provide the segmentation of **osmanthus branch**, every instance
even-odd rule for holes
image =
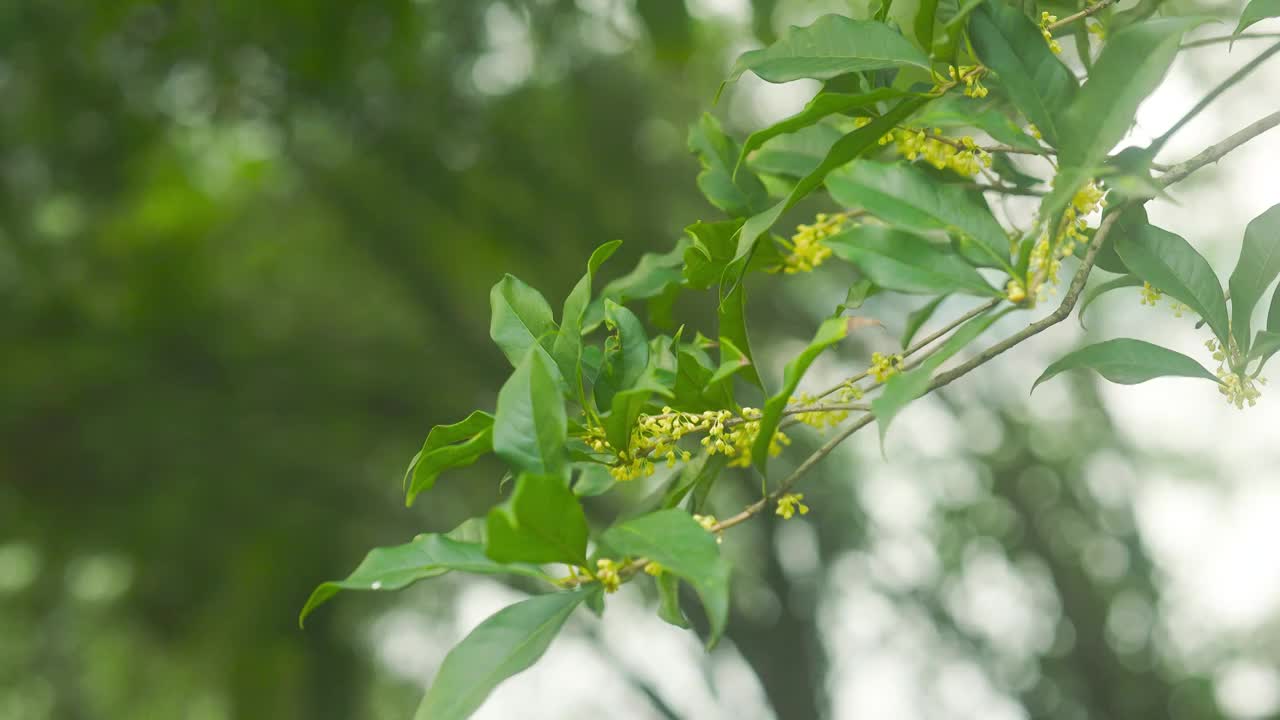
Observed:
[[[1202,167],[1216,162],[1226,155],[1264,132],[1280,125],[1280,111],[1276,111],[1253,123],[1186,161],[1171,166],[1169,170],[1158,178],[1157,182],[1162,186],[1167,186],[1180,181]]]
[[[1074,14],[1065,17],[1055,22],[1048,25],[1047,29],[1052,32],[1078,20],[1091,16],[1115,4],[1119,0],[1099,0],[1099,1]]]
[[[1229,42],[1268,39],[1280,39],[1280,33],[1245,33],[1237,36],[1230,35],[1209,38],[1183,43],[1179,48],[1183,50],[1199,48]]]
[[[1164,133],[1153,141],[1149,147],[1149,152],[1153,157],[1167,143],[1169,139],[1207,107],[1223,93],[1236,84],[1268,59],[1280,51],[1280,42],[1264,51],[1221,82],[1200,100],[1171,127]]]

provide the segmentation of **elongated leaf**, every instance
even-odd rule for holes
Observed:
[[[1015,6],[995,0],[975,9],[970,15],[969,30],[974,49],[984,64],[995,72],[999,82],[1015,105],[1040,131],[1046,142],[1057,147],[1060,133],[1058,116],[1074,98],[1077,88],[1075,77],[1049,49],[1038,28]]]
[[[749,218],[740,231],[735,263],[743,261],[755,251],[756,241],[777,222],[781,215],[823,183],[830,172],[848,163],[872,148],[879,147],[878,140],[910,115],[928,102],[929,98],[919,97],[907,97],[883,116],[874,120],[869,124],[846,135],[834,145],[822,163],[812,172],[799,181],[788,196],[772,207]],[[745,272],[745,262],[741,270]]]
[[[824,80],[849,73],[896,67],[913,66],[929,70],[929,58],[907,40],[884,23],[854,20],[843,16],[831,14],[820,17],[807,27],[792,27],[776,42],[767,48],[745,52],[737,61],[728,81],[736,80],[744,71],[750,71],[768,82],[779,83],[805,78]]]
[[[508,502],[491,509],[487,516],[485,552],[488,557],[498,562],[560,563],[585,565],[588,528],[584,512],[577,498],[569,489],[564,479],[555,476],[523,474],[517,479],[514,493]]]
[[[434,427],[430,432],[422,448],[413,458],[405,475],[406,495],[406,504],[411,506],[417,494],[431,489],[440,473],[447,469],[470,465],[493,449],[492,441],[494,416],[481,411],[475,411],[465,419],[455,424]]]
[[[918,168],[902,164],[888,164],[861,160],[827,178],[827,186],[835,200],[849,208],[863,208],[888,223],[905,229],[923,232],[942,231],[974,241],[971,245],[987,260],[986,264],[996,265],[1012,272],[1009,262],[1009,238],[979,193],[972,192],[960,186],[940,183]]]
[[[592,462],[580,463],[580,469],[572,488],[574,494],[580,497],[593,497],[607,493],[616,483],[607,466]]]
[[[1243,11],[1238,24],[1233,34],[1238,35],[1246,29],[1257,22],[1269,18],[1280,17],[1280,0],[1251,0]]]
[[[543,655],[570,615],[590,595],[599,592],[598,587],[576,591],[536,596],[507,607],[486,619],[449,652],[415,715],[415,720],[461,720],[470,716],[502,681],[530,667]]]
[[[1280,287],[1277,287],[1272,297],[1268,312],[1267,327],[1267,331],[1280,333]]]
[[[749,362],[741,370],[744,379],[763,389],[763,383],[757,371],[752,354],[747,331],[745,313],[745,286],[739,282],[722,300],[718,308],[719,332],[721,350],[720,359],[722,364],[729,362],[740,362],[743,357]],[[733,350],[732,354],[726,351],[726,346],[732,346]]]
[[[691,627],[680,606],[679,597],[679,578],[671,573],[662,573],[654,580],[659,593],[659,605],[658,616],[665,621],[680,628],[687,629]]]
[[[586,273],[573,288],[564,303],[561,321],[561,331],[556,335],[551,352],[562,374],[579,388],[581,383],[581,364],[583,321],[592,298],[592,287],[594,276],[603,263],[620,247],[622,241],[613,241],[597,247],[589,259]]]
[[[923,49],[926,54],[931,54],[933,50],[934,26],[938,8],[938,0],[918,0],[918,6],[913,23],[913,29],[918,43]]]
[[[530,352],[501,389],[498,396],[493,431],[494,452],[515,471],[558,475],[566,466],[567,421],[563,398],[553,375],[555,368],[546,353]]]
[[[737,165],[741,165],[749,153],[759,148],[767,141],[776,136],[790,134],[814,125],[823,119],[833,114],[849,112],[856,109],[872,107],[880,102],[901,97],[906,93],[900,90],[889,88],[880,88],[870,92],[854,94],[847,93],[821,92],[808,102],[800,112],[759,131],[752,133],[744,143]]]
[[[633,386],[614,395],[611,402],[611,412],[604,420],[604,425],[610,444],[617,448],[629,449],[631,434],[639,415],[655,394],[669,401],[672,395],[672,388],[663,383],[659,373],[652,366]],[[673,384],[676,378],[673,373],[670,379]]]
[[[1049,366],[1033,385],[1032,392],[1040,384],[1065,371],[1075,369],[1090,369],[1096,371],[1109,381],[1120,384],[1136,384],[1160,377],[1184,377],[1201,378],[1216,382],[1220,382],[1215,376],[1194,360],[1180,353],[1140,340],[1124,338],[1101,342],[1070,353]]]
[[[1203,318],[1220,340],[1226,343],[1229,329],[1227,308],[1219,282],[1210,265],[1186,240],[1177,235],[1149,224],[1135,226],[1134,231],[1117,238],[1115,250],[1125,265],[1134,275],[1188,306]]]
[[[926,392],[933,374],[943,363],[981,335],[990,325],[1013,308],[998,313],[982,315],[974,318],[961,326],[933,353],[912,370],[891,377],[885,385],[881,395],[872,402],[872,409],[878,425],[882,450],[887,429],[897,414],[909,404]]]
[[[818,329],[812,342],[798,356],[788,363],[785,369],[783,386],[765,402],[760,423],[760,428],[752,448],[752,463],[762,474],[766,473],[769,456],[768,451],[781,419],[782,413],[807,370],[821,353],[847,336],[852,326],[853,318],[836,317],[825,320]]]
[[[634,558],[645,557],[660,564],[664,571],[680,577],[693,587],[705,607],[710,624],[708,647],[713,646],[723,632],[728,617],[730,565],[721,557],[716,539],[693,519],[690,513],[670,508],[633,519],[608,529],[598,538],[603,553]]]
[[[636,266],[627,274],[608,283],[602,290],[599,297],[590,304],[582,323],[582,333],[591,332],[604,321],[604,300],[609,299],[621,305],[634,300],[651,299],[668,293],[683,283],[682,269],[684,260],[683,256],[688,246],[688,239],[681,236],[670,251],[663,253],[647,253],[642,255]]]
[[[478,574],[506,574],[517,575],[555,582],[535,566],[498,563],[487,557],[480,543],[463,542],[438,534],[425,534],[404,545],[372,549],[346,579],[323,583],[315,589],[300,613],[299,624],[316,608],[342,590],[381,591],[399,590],[417,581],[437,576],[453,570]]]
[[[490,295],[491,310],[490,335],[514,367],[520,364],[530,349],[545,342],[548,348],[557,330],[549,304],[539,292],[513,276],[508,274],[492,288]]]
[[[667,509],[677,507],[692,491],[701,486],[708,486],[713,483],[727,465],[729,458],[722,454],[713,455],[703,452],[684,464],[664,496],[661,507]],[[690,508],[691,512],[698,512],[697,508]]]
[[[1124,288],[1142,286],[1144,281],[1132,275],[1124,275],[1091,287],[1084,295],[1078,311],[1078,317],[1081,327],[1085,327],[1084,314],[1087,308],[1100,296],[1111,291]]]
[[[1027,134],[1005,114],[995,108],[992,103],[955,93],[949,93],[930,104],[909,121],[913,127],[940,128],[974,128],[986,133],[999,142],[1029,151],[1039,151],[1043,148],[1034,138]]]
[[[1280,273],[1280,203],[1265,211],[1251,221],[1246,228],[1238,262],[1229,280],[1232,314],[1232,329],[1239,351],[1248,356],[1251,337],[1251,317],[1255,307],[1268,287]]]
[[[821,124],[772,139],[756,152],[747,164],[754,170],[764,174],[789,177],[804,177],[818,167],[833,146],[844,134],[832,125]]]
[[[1256,335],[1250,350],[1250,360],[1257,359],[1259,363],[1256,369],[1260,370],[1276,352],[1280,350],[1280,332],[1273,332],[1265,330],[1259,330]]]
[[[605,304],[605,324],[616,333],[616,338],[612,337],[607,341],[603,363],[594,388],[594,396],[598,407],[605,408],[611,407],[614,394],[632,388],[642,375],[649,363],[649,347],[643,324],[632,312],[623,306],[606,299]]]
[[[1086,168],[1096,165],[1124,136],[1132,125],[1139,105],[1161,82],[1178,51],[1183,33],[1204,22],[1204,18],[1181,17],[1156,19],[1134,24],[1117,31],[1108,38],[1087,82],[1063,114],[1061,152],[1060,157],[1063,165]]]
[[[852,263],[877,285],[887,289],[910,293],[929,294],[957,292],[988,297],[1003,297],[1002,293],[990,286],[978,271],[945,246],[940,246],[911,233],[876,225],[859,225],[846,230],[824,241],[834,254]]]
[[[683,275],[688,286],[695,289],[705,289],[717,284],[722,280],[725,269],[734,258],[735,250],[735,237],[742,224],[742,220],[730,220],[714,223],[698,222],[685,228],[685,232],[690,242],[684,253]]]
[[[933,315],[941,304],[947,299],[948,295],[940,295],[917,310],[909,314],[900,342],[904,349],[910,347],[911,342],[920,329]]]
[[[738,144],[724,132],[714,116],[705,112],[699,122],[690,129],[688,140],[689,150],[697,154],[703,168],[697,178],[698,187],[713,205],[734,217],[745,216],[761,211],[768,206],[768,195],[764,186],[753,173],[740,170],[735,173],[735,168],[740,152]]]

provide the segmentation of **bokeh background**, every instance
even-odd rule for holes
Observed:
[[[443,577],[398,594],[346,594],[297,629],[296,613],[316,583],[345,575],[369,548],[452,527],[498,500],[496,463],[454,472],[410,510],[402,502],[399,475],[429,428],[491,404],[509,367],[487,338],[488,288],[505,272],[515,272],[558,304],[599,242],[625,240],[606,277],[670,246],[686,223],[716,217],[697,192],[684,130],[707,107],[735,54],[846,3],[799,0],[230,0],[208,2],[13,0],[0,4],[0,719],[407,718],[450,644],[519,591],[490,581]],[[480,718],[1265,718],[1280,710],[1280,397],[1239,413],[1206,384],[1171,380],[1125,389],[1071,376],[1026,394],[1044,364],[1086,337],[1157,337],[1208,362],[1204,334],[1166,308],[1141,308],[1134,290],[1098,301],[1088,331],[1064,323],[902,415],[882,460],[872,432],[858,436],[805,484],[812,514],[784,525],[767,518],[725,540],[738,571],[729,637],[708,656],[695,635],[660,623],[639,583],[614,597],[604,621],[576,619],[539,666],[500,687]],[[1263,137],[1152,206],[1152,218],[1199,246],[1225,279],[1247,219],[1280,200],[1280,140]],[[765,277],[751,287],[754,340],[772,377],[843,294],[848,277],[832,269],[797,282]],[[1189,51],[1138,116],[1137,140],[1159,134],[1205,90],[1264,46],[1245,43]],[[1177,160],[1274,109],[1280,71],[1272,66],[1235,89],[1173,142],[1161,158]],[[771,87],[745,77],[713,109],[739,135],[795,110],[815,88],[803,82]],[[862,310],[885,322],[815,368],[815,386],[864,363],[870,350],[890,350],[910,303],[876,299]],[[728,512],[750,497],[751,482],[726,482],[717,503]],[[707,298],[691,297],[683,311],[707,328]],[[1231,1],[1198,8],[1231,19],[1241,6]],[[619,510],[607,497],[590,508],[604,518]],[[1234,19],[1199,34],[1229,33]]]

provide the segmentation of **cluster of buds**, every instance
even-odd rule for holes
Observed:
[[[783,262],[782,271],[788,274],[812,271],[832,255],[832,250],[823,243],[825,239],[843,230],[849,220],[848,212],[831,214],[819,213],[815,219],[815,223],[811,225],[803,224],[799,225],[795,234],[788,240],[780,241],[787,252]]]
[[[619,565],[616,561],[606,558],[599,558],[596,563],[597,567],[594,576],[606,593],[612,593],[617,591],[621,584],[621,577],[619,573]]]
[[[986,71],[985,66],[969,66],[963,65],[958,67],[949,65],[948,72],[952,85],[964,82],[964,94],[969,97],[980,99],[988,95],[988,90],[981,82],[981,77]]]
[[[1156,307],[1159,301],[1163,296],[1163,292],[1153,286],[1148,282],[1144,282],[1141,292],[1141,296],[1140,303],[1145,306]],[[1184,313],[1190,311],[1190,307],[1184,303],[1176,300],[1171,300],[1171,307],[1175,316],[1179,318],[1183,317]]]
[[[910,161],[922,158],[939,170],[948,168],[965,177],[973,177],[983,169],[991,166],[992,159],[988,152],[978,147],[971,136],[963,136],[958,141],[942,136],[940,129],[934,128],[931,134],[923,129],[899,128],[889,132],[878,140],[882,146],[893,142],[898,153]]]
[[[868,371],[877,383],[884,383],[891,377],[901,371],[903,360],[902,355],[898,354],[885,355],[878,352],[873,352],[870,366]]]
[[[1041,33],[1052,52],[1057,54],[1062,52],[1062,47],[1053,37],[1050,26],[1058,21],[1058,17],[1044,10],[1041,14],[1039,26]]]
[[[708,532],[716,535],[717,543],[723,543],[723,536],[717,519],[712,515],[704,515],[694,514],[692,518]]]
[[[776,513],[784,519],[791,519],[798,512],[802,515],[809,513],[809,507],[802,502],[804,495],[799,493],[786,493],[777,500]]]
[[[1243,367],[1234,338],[1230,338],[1229,347],[1217,340],[1212,338],[1205,342],[1207,348],[1213,353],[1212,357],[1220,363],[1215,373],[1221,381],[1219,392],[1226,397],[1227,401],[1239,409],[1243,409],[1246,403],[1251,407],[1255,405],[1261,393],[1258,386],[1266,384],[1266,378],[1248,376],[1243,370],[1238,371],[1228,368],[1233,364]]]
[[[836,426],[848,418],[850,412],[846,410],[818,410],[811,412],[796,413],[794,417],[799,422],[819,430],[824,430]],[[817,406],[820,402],[820,398],[807,393],[802,393],[790,398],[790,403],[804,407]]]
[[[1057,284],[1062,259],[1073,254],[1079,244],[1088,242],[1089,225],[1087,218],[1106,207],[1105,191],[1091,181],[1078,190],[1063,214],[1060,224],[1053,235],[1052,242],[1047,228],[1034,246],[1029,261],[1030,277],[1044,280],[1037,285],[1037,298],[1048,291],[1049,287]],[[1015,293],[1010,287],[1009,294],[1011,301]],[[1026,297],[1024,287],[1020,298],[1017,302]]]

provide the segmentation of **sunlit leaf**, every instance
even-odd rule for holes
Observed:
[[[588,529],[584,512],[577,498],[560,476],[522,474],[517,479],[512,497],[505,503],[491,509],[487,516],[485,552],[490,559],[505,563],[511,562],[585,564]]]
[[[530,352],[501,389],[498,396],[493,431],[493,451],[515,471],[545,474],[558,474],[564,469],[566,461],[567,421],[563,397],[554,378],[555,367],[545,353]]]
[[[490,335],[513,366],[518,366],[532,347],[542,347],[544,352],[549,348],[557,330],[550,305],[538,291],[508,273],[492,289],[490,295],[491,312]]]
[[[1182,377],[1201,378],[1216,382],[1220,382],[1215,376],[1194,360],[1180,353],[1141,340],[1122,338],[1102,342],[1079,349],[1052,363],[1036,381],[1032,389],[1062,372],[1074,369],[1089,369],[1099,373],[1109,381],[1120,384],[1136,384],[1160,377]]]

